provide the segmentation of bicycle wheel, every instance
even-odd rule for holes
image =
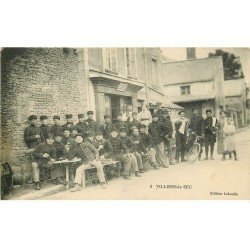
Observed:
[[[192,163],[196,160],[197,160],[198,157],[201,149],[201,147],[199,143],[196,143],[193,145],[192,146],[188,152],[187,156],[185,157],[187,157],[187,161],[190,163]]]

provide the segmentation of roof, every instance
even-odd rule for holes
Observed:
[[[221,57],[213,57],[211,58],[193,59],[182,61],[163,63],[162,66],[163,73],[163,77],[162,81],[163,85],[168,85],[184,83],[199,82],[206,81],[210,81],[214,79],[220,69],[223,73],[223,66]]]
[[[170,100],[171,101],[175,103],[187,102],[200,101],[206,100],[210,100],[215,98],[215,93],[211,94],[201,95],[186,95],[173,97],[169,98]]]
[[[244,79],[236,79],[234,80],[230,80],[224,81],[224,85],[223,87],[224,91],[224,95],[227,97],[232,96],[241,96],[242,94],[242,92],[245,87],[245,83]]]

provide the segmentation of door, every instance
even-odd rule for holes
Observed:
[[[111,120],[112,122],[116,121],[118,115],[121,111],[120,110],[120,97],[115,95],[110,95],[111,105]]]

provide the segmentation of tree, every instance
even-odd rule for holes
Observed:
[[[224,79],[227,80],[237,79],[244,78],[244,75],[242,70],[242,66],[240,62],[238,57],[236,57],[233,53],[229,53],[220,49],[218,49],[214,52],[216,53],[209,53],[208,57],[211,57],[222,56],[224,72]]]

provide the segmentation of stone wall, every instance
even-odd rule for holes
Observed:
[[[1,53],[1,70],[2,68],[1,81],[1,127],[2,131],[1,146],[1,161],[8,161],[14,169],[17,179],[27,179],[30,175],[30,156],[26,152],[27,148],[24,143],[23,134],[25,127],[29,125],[27,121],[29,115],[34,114],[38,116],[45,115],[49,115],[49,122],[52,123],[52,117],[56,114],[60,115],[62,124],[65,122],[65,113],[72,113],[77,121],[77,113],[86,113],[88,108],[88,104],[83,96],[86,92],[87,84],[84,77],[78,72],[82,72],[82,68],[85,62],[79,63],[79,57],[78,53],[75,49],[63,48],[4,48]]]

